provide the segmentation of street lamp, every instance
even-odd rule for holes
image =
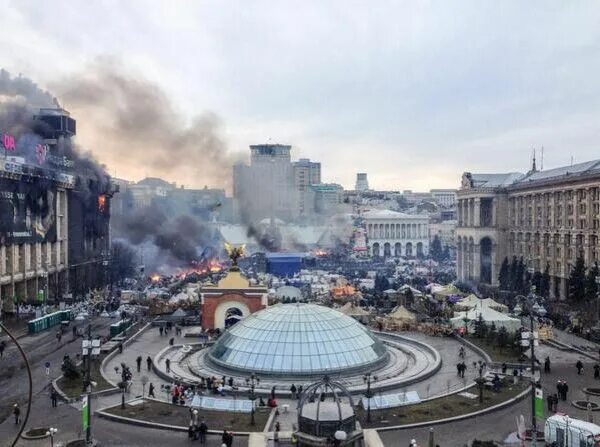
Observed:
[[[57,430],[59,429],[50,427],[46,433],[46,436],[49,436],[51,441],[51,447],[55,446],[54,445],[53,441],[54,435],[59,431]]]
[[[371,398],[373,397],[371,391],[371,383],[377,381],[377,376],[371,376],[371,373],[368,373],[363,376],[363,380],[367,385],[367,391],[366,395],[367,399],[367,421],[371,423]]]
[[[536,343],[536,336],[537,334],[534,330],[534,315],[535,311],[534,307],[536,303],[537,297],[535,293],[536,289],[533,285],[530,292],[526,298],[525,302],[529,316],[530,323],[529,344],[531,351],[531,383],[532,393],[531,391],[532,399],[531,403],[532,431],[531,436],[532,442],[531,446],[536,446],[537,440],[536,407],[536,392],[535,369],[535,352],[534,347]],[[522,340],[522,345],[525,344],[526,340]],[[540,382],[541,380],[541,374],[540,376]]]
[[[246,379],[246,385],[250,384],[250,388],[248,394],[251,401],[251,425],[255,425],[255,402],[256,398],[255,391],[255,385],[261,381],[253,372],[250,377]]]
[[[473,362],[473,366],[475,367],[479,367],[479,375],[476,379],[475,382],[477,383],[479,391],[479,404],[483,403],[483,391],[485,383],[485,379],[483,377],[483,371],[487,365],[486,364],[486,363],[481,360],[477,361],[479,362]]]

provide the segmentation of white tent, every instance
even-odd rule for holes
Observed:
[[[405,284],[398,289],[398,292],[405,294],[410,289],[414,297],[421,296],[424,294],[422,292],[415,288],[414,288],[407,284]]]
[[[497,302],[490,298],[480,299],[476,295],[472,294],[456,303],[455,307],[459,310],[468,310],[479,309],[485,307],[490,308],[499,312],[507,313],[509,308],[505,305]]]
[[[496,327],[496,329],[503,327],[509,332],[516,332],[521,326],[521,322],[519,319],[510,317],[487,306],[483,306],[464,312],[456,312],[454,317],[450,321],[451,325],[456,329],[460,328],[465,326],[465,318],[467,319],[469,328],[472,328],[475,322],[479,319],[480,315],[485,323],[489,325],[493,323]]]

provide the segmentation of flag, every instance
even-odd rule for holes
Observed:
[[[83,399],[82,404],[83,402],[82,409],[82,423],[83,431],[86,431],[89,425],[89,414],[88,397],[84,395]]]
[[[535,402],[534,400],[535,416],[537,418],[544,418],[544,411],[543,390],[540,388],[536,388],[535,391]]]

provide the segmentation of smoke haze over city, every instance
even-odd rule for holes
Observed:
[[[136,180],[151,175],[199,188],[207,184],[230,189],[230,165],[255,141],[269,141],[293,144],[295,156],[320,159],[327,168],[327,178],[351,188],[355,166],[371,173],[371,183],[376,188],[416,189],[453,186],[464,168],[485,172],[522,170],[529,167],[532,149],[544,147],[545,168],[595,158],[600,136],[595,122],[600,108],[598,65],[599,26],[599,5],[506,2],[487,4],[466,1],[450,4],[396,2],[373,7],[356,2],[303,2],[300,9],[266,2],[215,4],[183,1],[176,10],[159,3],[150,9],[142,2],[92,4],[77,12],[64,1],[49,5],[26,1],[7,2],[3,5],[3,32],[0,36],[0,65],[15,76],[21,73],[48,90],[74,115],[94,117],[82,122],[76,139],[115,175]],[[56,26],[68,20],[69,27]]]

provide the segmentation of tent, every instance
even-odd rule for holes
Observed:
[[[411,312],[403,306],[396,306],[386,317],[396,320],[404,321],[408,322],[417,320],[415,314]]]
[[[456,303],[456,309],[465,311],[475,309],[479,309],[483,307],[487,307],[500,312],[507,313],[509,308],[505,305],[497,302],[490,298],[480,299],[476,295],[472,294]]]
[[[465,326],[465,317],[468,321],[468,325],[471,330],[475,322],[479,319],[480,315],[485,323],[489,325],[494,324],[497,329],[504,327],[509,332],[516,332],[521,326],[521,319],[513,318],[503,313],[497,311],[489,307],[482,306],[465,312],[456,312],[454,317],[450,321],[453,328],[457,329]]]
[[[368,311],[359,306],[356,306],[354,303],[348,302],[338,309],[337,310],[342,313],[346,315],[362,321],[366,320],[372,314]]]
[[[404,294],[410,289],[414,297],[422,296],[423,294],[422,292],[415,288],[414,288],[407,284],[405,284],[398,289],[398,292]]]
[[[450,284],[441,288],[439,287],[431,287],[431,293],[436,299],[441,300],[451,296],[461,296],[465,294],[459,290],[455,285]]]

